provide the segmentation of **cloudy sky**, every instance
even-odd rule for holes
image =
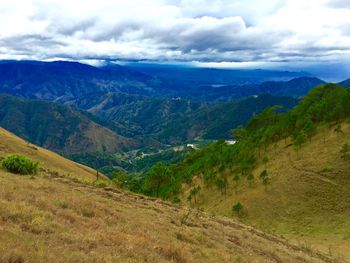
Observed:
[[[123,61],[131,60],[180,61],[194,62],[199,65],[206,63],[213,66],[257,66],[271,63],[276,65],[286,63],[293,65],[320,63],[342,63],[347,65],[350,60],[350,0],[124,0],[2,0],[0,4],[0,59],[38,59],[42,60],[65,59],[83,60],[92,62],[106,59]]]

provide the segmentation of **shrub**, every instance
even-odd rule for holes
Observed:
[[[17,154],[13,154],[6,157],[2,160],[2,167],[8,171],[13,173],[25,175],[33,175],[37,173],[39,163],[34,161],[31,159]]]
[[[93,183],[94,186],[100,187],[102,188],[107,187],[109,186],[109,182],[108,181],[99,179],[100,180],[95,180]]]
[[[236,213],[238,217],[239,216],[240,218],[241,214],[241,213],[243,209],[243,205],[239,202],[236,203],[236,204],[232,206],[232,211]]]

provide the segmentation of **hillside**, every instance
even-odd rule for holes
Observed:
[[[350,112],[350,91],[334,84],[326,84],[313,89],[296,107],[286,113],[278,113],[276,108],[270,108],[252,118],[246,126],[234,130],[235,138],[238,142],[232,146],[220,141],[186,157],[183,162],[168,168],[168,172],[173,178],[160,186],[159,191],[149,186],[147,193],[173,199],[172,194],[179,194],[182,201],[214,214],[238,217],[243,221],[263,230],[275,233],[300,242],[305,242],[306,246],[314,247],[346,261],[350,261],[350,245],[348,233],[350,226],[350,197],[348,189],[350,188],[350,126],[349,122]],[[144,176],[146,182],[153,178],[154,169]]]
[[[241,220],[265,231],[269,231],[306,244],[311,247],[316,248],[339,258],[344,257],[350,262],[350,244],[348,233],[350,226],[350,194],[348,190],[350,186],[350,162],[341,158],[340,150],[345,143],[350,144],[350,124],[342,124],[344,134],[340,135],[327,127],[321,127],[311,141],[302,146],[298,152],[294,149],[290,140],[278,142],[275,146],[270,147],[265,154],[269,159],[268,164],[258,164],[252,172],[255,178],[252,187],[247,179],[239,181],[238,186],[233,179],[235,175],[229,171],[223,172],[220,176],[228,176],[228,182],[226,195],[214,186],[206,188],[202,179],[196,178],[183,195],[183,200],[187,203],[187,197],[194,186],[201,185],[201,191],[194,205],[202,208],[209,213],[230,216],[236,216],[232,211],[232,206],[238,202],[242,204],[244,208]],[[263,170],[267,170],[271,181],[266,190],[259,177]]]
[[[161,100],[148,97],[131,95],[119,93],[109,93],[107,94],[92,94],[76,100],[67,101],[66,104],[84,110],[101,117],[115,124],[114,128],[118,133],[128,137],[147,138],[152,138],[162,143],[171,144],[181,143],[198,138],[213,139],[228,138],[230,135],[230,130],[234,127],[245,124],[253,115],[258,113],[267,107],[275,105],[280,105],[284,111],[294,106],[298,100],[287,97],[277,97],[269,95],[258,96],[222,103],[212,104],[200,103],[179,99],[163,99]]]
[[[63,175],[68,175],[75,178],[91,180],[92,179],[96,179],[96,171],[90,168],[76,163],[64,158],[57,154],[27,142],[4,129],[0,127],[0,158],[15,153],[24,155],[33,159],[40,162],[40,167],[47,171],[57,172]],[[3,170],[0,173],[3,174]]]
[[[16,175],[0,170],[0,243],[0,262],[7,262],[292,262],[334,262],[331,259],[316,253],[307,248],[289,244],[284,239],[265,233],[223,217],[212,217],[203,212],[167,203],[163,201],[133,194],[110,187],[99,188],[83,183],[81,179],[93,178],[94,171],[65,159],[44,149],[31,145],[0,128],[0,155],[16,152],[40,161],[44,168],[34,178]],[[70,177],[65,174],[72,173]]]
[[[341,86],[346,88],[350,86],[350,79],[347,79],[347,80],[340,82],[339,85],[341,85]]]
[[[33,143],[57,152],[68,154],[83,152],[114,152],[125,149],[129,149],[136,146],[137,142],[119,135],[109,129],[94,122],[83,113],[67,107],[50,102],[24,99],[3,94],[0,94],[0,125],[8,130],[13,132],[17,135]]]
[[[255,87],[257,90],[258,94],[271,94],[279,96],[291,96],[296,98],[305,96],[311,89],[321,84],[325,84],[325,82],[317,78],[313,77],[301,77],[299,78],[295,78],[291,80],[283,82],[279,82],[273,81],[265,82],[260,84]]]

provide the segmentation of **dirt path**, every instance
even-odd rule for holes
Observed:
[[[339,184],[333,181],[328,178],[325,177],[322,173],[307,169],[298,167],[293,161],[290,153],[288,153],[288,155],[289,163],[290,167],[299,172],[301,172],[306,175],[312,175],[312,177],[322,181],[326,183],[331,184],[334,186],[339,186]]]

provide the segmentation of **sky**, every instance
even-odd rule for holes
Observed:
[[[222,67],[291,67],[312,67],[317,64],[322,65],[340,65],[346,68],[350,63],[350,0],[125,0],[25,0],[1,0],[0,5],[0,59],[69,60],[76,60],[93,64],[99,64],[106,60],[117,61],[135,61],[186,62],[199,66]]]

